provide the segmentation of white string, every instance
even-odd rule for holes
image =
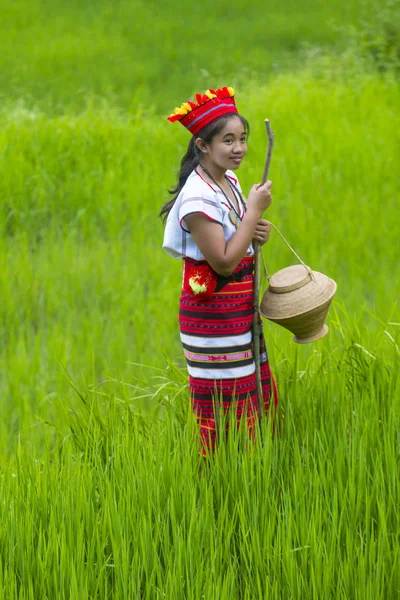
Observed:
[[[287,241],[283,235],[279,230],[274,224],[270,222],[270,224],[284,241],[291,251],[296,257],[299,261],[304,267],[312,278],[314,279],[312,271],[303,261]],[[264,271],[265,278],[269,281],[271,277],[272,276],[269,276],[267,268],[264,259],[262,251],[261,253]]]

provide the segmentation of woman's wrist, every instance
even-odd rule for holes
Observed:
[[[247,220],[253,222],[256,224],[260,218],[260,214],[256,207],[248,207],[245,215],[242,221]]]

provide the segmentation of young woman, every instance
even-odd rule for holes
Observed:
[[[222,408],[225,414],[231,409],[235,410],[238,423],[245,418],[251,436],[258,416],[258,406],[252,334],[253,310],[253,282],[254,272],[252,239],[264,244],[268,240],[270,228],[268,221],[259,218],[272,202],[271,191],[272,182],[268,181],[263,185],[253,185],[246,201],[237,178],[233,172],[238,169],[247,151],[248,123],[237,111],[233,89],[225,87],[196,95],[196,102],[187,101],[168,118],[171,122],[180,121],[192,135],[187,152],[182,159],[178,182],[172,192],[173,198],[162,207],[160,215],[166,222],[163,248],[173,257],[183,259],[183,280],[179,314],[180,334],[189,373],[189,383],[194,412],[197,416],[203,455],[214,448],[218,432],[218,417]],[[271,375],[262,332],[260,338],[260,364],[265,410],[269,408],[271,396]]]

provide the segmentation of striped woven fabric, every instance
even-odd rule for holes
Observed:
[[[179,316],[181,339],[189,373],[189,383],[193,409],[196,415],[200,433],[201,450],[204,455],[214,449],[219,433],[220,413],[225,415],[225,428],[229,423],[229,411],[234,410],[237,426],[245,417],[249,436],[253,438],[258,412],[258,404],[252,340],[253,306],[253,273],[248,267],[253,264],[253,256],[244,258],[235,270],[238,280],[229,282],[207,299],[200,300],[182,289]],[[260,342],[260,366],[265,410],[268,411],[271,397],[271,374],[261,326]],[[184,279],[186,267],[197,263],[189,259],[184,259]],[[245,268],[245,274],[241,279],[240,271]],[[274,398],[277,405],[277,393]]]

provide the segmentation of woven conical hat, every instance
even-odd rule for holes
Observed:
[[[302,265],[293,265],[275,273],[270,279],[269,286],[264,294],[260,307],[260,312],[262,316],[281,325],[295,333],[294,341],[302,343],[313,341],[326,334],[328,329],[323,322],[326,315],[332,298],[336,290],[336,282],[325,275]]]

